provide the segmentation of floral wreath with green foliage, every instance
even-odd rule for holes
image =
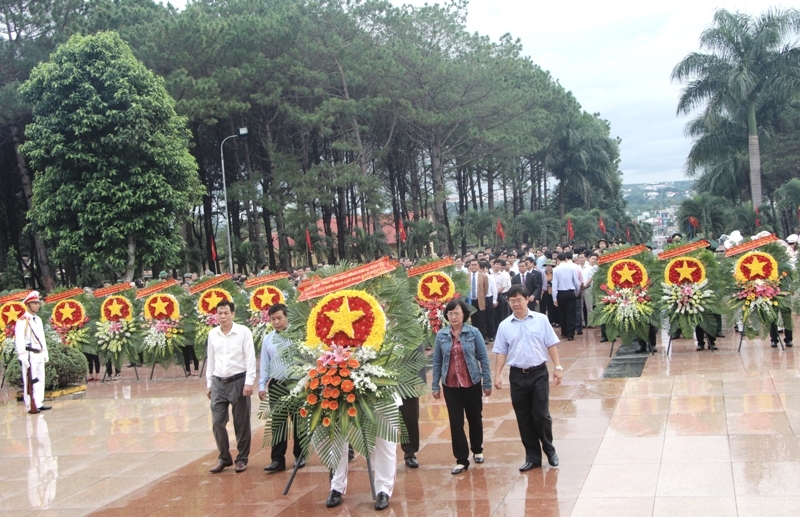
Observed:
[[[684,338],[691,339],[697,326],[701,327],[706,333],[712,336],[718,332],[715,314],[722,314],[721,294],[726,286],[725,275],[713,253],[704,249],[691,252],[669,260],[659,261],[662,295],[656,302],[660,312],[666,315],[670,323],[670,336],[680,332]]]
[[[26,310],[24,305],[18,299],[0,304],[0,339],[2,343],[0,359],[5,369],[9,364],[17,359],[15,340],[15,326],[20,317],[25,314]],[[9,293],[0,293],[1,294],[11,294]]]
[[[421,288],[420,284],[429,274],[408,277],[402,269],[398,267],[395,271],[408,279],[409,293],[417,303],[419,313],[417,319],[423,330],[423,335],[426,348],[432,348],[436,334],[445,324],[443,310],[447,303],[424,296],[420,297]],[[454,297],[459,298],[461,293],[469,293],[469,277],[466,273],[452,265],[436,270],[430,273],[441,273],[448,276],[454,287]],[[414,267],[422,267],[429,263],[437,261],[439,259],[426,259],[421,261]]]
[[[132,300],[133,290],[127,290],[103,298],[99,310],[99,317],[95,327],[95,337],[97,341],[98,352],[104,365],[109,359],[117,369],[121,369],[124,359],[138,364],[137,349],[137,343],[141,338],[141,326],[136,322],[134,305]]]
[[[650,324],[660,328],[661,320],[659,312],[655,310],[654,300],[660,299],[661,293],[660,282],[653,283],[651,271],[656,270],[655,258],[648,250],[631,257],[624,258],[599,266],[593,277],[598,280],[602,279],[606,282],[593,282],[593,291],[595,302],[595,307],[589,318],[590,325],[606,325],[606,337],[612,341],[619,338],[626,344],[637,337],[648,341]],[[613,250],[618,253],[630,246]]]
[[[408,280],[397,274],[384,274],[343,291],[331,293],[320,299],[293,303],[288,306],[290,328],[283,335],[294,344],[282,357],[290,365],[290,378],[282,389],[275,385],[280,401],[270,408],[268,399],[260,403],[259,416],[266,420],[264,445],[287,439],[290,415],[296,418],[297,433],[306,458],[314,449],[328,469],[336,469],[346,443],[367,458],[371,457],[377,437],[394,442],[407,439],[407,433],[397,406],[397,399],[417,397],[426,393],[428,388],[417,372],[427,364],[427,357],[416,350],[422,341],[422,330],[416,319],[418,312],[409,294]],[[337,267],[329,267],[317,272],[321,279],[346,271],[353,266],[345,263]]]
[[[166,370],[174,362],[183,363],[180,348],[188,344],[186,332],[186,316],[192,308],[194,301],[191,297],[185,295],[182,289],[178,286],[172,286],[149,295],[140,300],[139,312],[140,316],[140,325],[143,331],[141,335],[141,343],[138,351],[142,352],[145,365],[152,366],[159,363]],[[153,281],[151,285],[159,282]]]
[[[182,304],[191,305],[191,311],[186,312],[194,314],[194,318],[187,318],[185,322],[188,342],[193,344],[197,358],[201,361],[207,357],[207,342],[209,333],[218,323],[216,315],[216,304],[220,301],[219,297],[223,297],[234,303],[237,315],[236,319],[237,323],[241,323],[245,320],[241,315],[245,314],[246,299],[242,296],[238,286],[232,280],[228,279],[220,283],[203,290],[194,295],[188,295],[180,292],[183,299]],[[195,285],[199,285],[215,278],[209,276],[200,278]],[[207,305],[210,298],[212,306]]]
[[[90,322],[90,314],[98,314],[98,301],[93,297],[83,293],[52,303],[44,303],[48,308],[49,316],[47,320],[42,316],[43,321],[48,321],[50,325],[58,335],[63,345],[75,348],[86,354],[97,354],[97,345],[90,325],[86,325]],[[51,297],[67,290],[62,289],[54,292]]]
[[[268,312],[270,306],[276,303],[289,304],[296,298],[296,292],[290,280],[286,278],[254,287],[250,295],[248,307],[249,317],[246,322],[252,333],[257,357],[259,356],[263,340],[273,329]]]
[[[792,269],[788,255],[783,246],[777,243],[768,243],[755,250],[725,259],[725,268],[731,276],[731,280],[728,284],[727,295],[731,309],[740,312],[745,337],[752,339],[757,337],[766,338],[773,323],[791,330],[793,326],[792,317]]]

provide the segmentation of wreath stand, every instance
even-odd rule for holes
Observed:
[[[674,336],[670,336],[668,343],[667,349],[666,351],[666,355],[670,355],[671,348],[671,344],[675,338],[672,337]],[[710,348],[709,346],[709,350],[713,353],[715,349],[716,348]],[[741,341],[740,343],[740,349],[741,347]]]
[[[376,496],[374,480],[374,473],[371,464],[370,458],[366,458],[369,481],[370,481],[371,493],[373,501],[376,500]],[[283,493],[284,496],[287,495],[292,485],[296,475],[299,468],[299,464],[296,460],[291,474]],[[330,470],[329,473],[329,479],[332,479],[334,471]]]
[[[778,335],[778,342],[780,345],[781,351],[785,351],[784,341],[782,337],[783,336]],[[738,349],[738,353],[742,352],[741,351],[742,344],[745,337],[744,332],[741,333],[740,341]]]
[[[4,385],[6,377],[7,369],[8,368],[4,368],[2,380],[2,382],[0,382],[0,389],[2,389]]]
[[[101,382],[101,383],[105,383],[107,378],[110,378],[110,374],[109,376],[108,371],[107,368],[104,372],[103,378]],[[140,381],[139,375],[138,373],[138,369],[135,363],[133,363],[133,367],[135,372],[137,382]]]

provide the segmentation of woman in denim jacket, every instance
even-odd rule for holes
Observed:
[[[488,353],[481,333],[475,327],[463,325],[470,313],[469,305],[460,300],[451,300],[445,308],[445,317],[450,324],[439,331],[436,336],[433,357],[433,378],[432,385],[434,399],[441,399],[440,382],[443,386],[444,397],[449,416],[453,454],[458,462],[451,472],[455,475],[467,470],[470,463],[468,457],[471,448],[476,463],[484,463],[483,448],[482,395],[491,396],[492,384]],[[468,444],[464,429],[464,415],[469,423],[470,438]]]

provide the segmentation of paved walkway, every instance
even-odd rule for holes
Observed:
[[[456,477],[449,474],[453,464],[445,404],[428,396],[422,399],[420,469],[405,469],[400,453],[396,486],[387,515],[562,516],[796,516],[800,505],[796,481],[800,478],[800,362],[794,350],[771,349],[766,341],[745,342],[741,355],[737,353],[738,335],[719,340],[720,352],[696,352],[690,340],[676,340],[670,357],[661,343],[639,378],[604,379],[610,344],[600,344],[598,330],[587,330],[581,338],[559,345],[565,371],[565,384],[550,390],[555,442],[561,464],[558,468],[547,467],[522,474],[516,470],[524,458],[507,389],[495,392],[484,406],[485,462]],[[167,515],[171,516],[238,515],[374,515],[363,457],[351,463],[350,487],[340,508],[329,510],[323,506],[328,492],[328,473],[315,457],[300,471],[288,496],[281,495],[290,472],[268,475],[261,469],[270,462],[268,451],[260,448],[262,430],[254,414],[254,447],[247,473],[208,474],[216,457],[203,381],[185,378],[175,367],[166,372],[157,367],[156,381],[136,381],[132,370],[124,371],[122,382],[91,383],[85,398],[53,402],[53,411],[29,417],[5,389],[0,394],[0,516]]]

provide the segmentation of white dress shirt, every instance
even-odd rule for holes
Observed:
[[[15,340],[16,350],[19,357],[25,356],[26,360],[29,355],[32,362],[48,362],[49,356],[45,339],[45,335],[42,318],[29,312],[27,312],[20,317],[15,326]],[[37,350],[41,350],[41,353],[30,353],[25,349],[28,347]]]
[[[498,293],[501,294],[507,292],[511,285],[511,281],[510,276],[507,271],[501,270],[497,273],[493,272],[490,276],[494,278]]]
[[[262,344],[260,362],[259,391],[265,391],[267,385],[271,379],[280,380],[286,379],[289,373],[290,365],[281,357],[285,349],[291,347],[291,342],[283,337],[275,329],[264,337]]]
[[[587,262],[583,268],[583,285],[588,288],[591,285],[593,276],[598,269],[598,266],[593,266]]]
[[[492,297],[492,303],[495,304],[497,303],[498,290],[493,274],[487,274],[488,282],[488,289],[486,297]]]
[[[571,290],[575,291],[576,295],[579,293],[581,285],[577,269],[569,264],[564,262],[561,263],[552,270],[552,295],[555,297],[559,291],[566,291]]]
[[[213,377],[228,378],[246,371],[245,385],[253,385],[256,377],[256,363],[253,339],[250,329],[240,324],[232,323],[232,327],[228,334],[223,334],[220,325],[210,331],[208,338],[207,385],[208,389],[212,387]]]

